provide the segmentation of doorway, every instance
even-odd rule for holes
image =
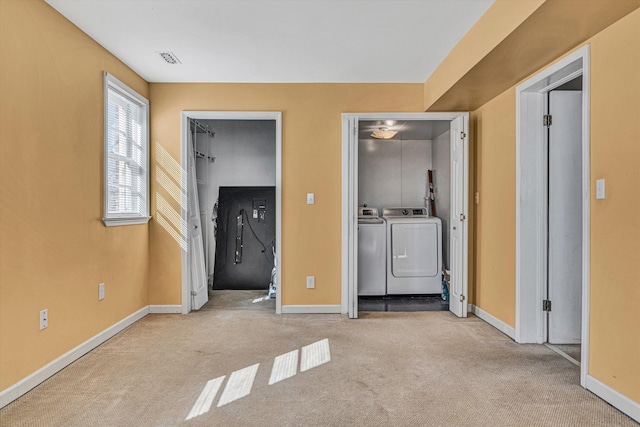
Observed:
[[[448,236],[450,277],[449,286],[450,311],[460,317],[467,317],[468,263],[468,194],[469,176],[468,113],[453,112],[455,113],[383,113],[343,114],[343,218],[342,269],[343,273],[342,288],[342,312],[353,318],[358,318],[358,267],[359,261],[358,238],[358,208],[365,204],[359,194],[361,190],[368,193],[366,197],[379,200],[373,202],[380,205],[375,207],[381,209],[385,203],[409,203],[415,207],[424,206],[427,184],[426,168],[422,167],[423,177],[413,177],[424,182],[399,191],[395,196],[398,200],[394,199],[393,191],[370,191],[372,186],[359,188],[359,140],[361,124],[368,134],[371,126],[377,122],[393,121],[399,123],[409,123],[408,128],[418,128],[418,122],[441,126],[444,122],[450,141],[450,190],[448,206],[444,210],[449,210],[446,227]],[[414,154],[418,155],[424,144],[414,141],[407,147],[409,151],[418,150]],[[403,180],[400,176],[395,184],[393,179],[382,180],[386,186],[398,184],[401,188]],[[370,175],[373,181],[381,179],[373,170],[364,173]],[[406,175],[414,175],[415,168],[409,167]],[[439,263],[436,272],[439,282],[441,267]],[[406,281],[409,287],[414,286],[411,278]],[[397,283],[401,286],[404,279],[399,279]],[[390,231],[387,227],[387,242]],[[390,145],[384,150],[393,149]],[[385,156],[377,156],[384,160]]]
[[[520,343],[555,343],[570,342],[580,345],[581,384],[585,387],[588,367],[589,287],[589,223],[590,201],[589,114],[589,46],[585,46],[517,87],[516,92],[516,314],[515,340]],[[566,354],[575,350],[570,348],[563,350],[556,345],[554,349]],[[581,91],[561,89],[575,89],[574,83],[581,83]]]
[[[548,177],[547,204],[547,221],[548,225],[547,242],[547,294],[544,306],[547,318],[546,345],[579,366],[581,349],[582,259],[582,155],[582,75],[547,92],[545,123],[547,130],[547,173]]]
[[[186,172],[189,191],[183,192],[182,219],[188,241],[182,252],[182,313],[201,308],[207,302],[209,294],[218,292],[217,299],[221,304],[241,304],[247,307],[256,302],[267,303],[272,289],[275,296],[275,313],[281,314],[281,259],[282,165],[282,116],[280,112],[238,112],[184,111],[182,115],[182,169]],[[195,128],[200,128],[203,136],[201,145],[193,137]],[[206,306],[214,309],[221,306],[211,300]],[[261,298],[252,298],[255,292],[261,292]],[[256,290],[263,281],[264,291]],[[204,236],[199,245],[197,236]]]

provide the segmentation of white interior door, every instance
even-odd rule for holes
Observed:
[[[190,269],[191,297],[191,309],[196,310],[200,309],[208,300],[207,275],[205,267],[203,236],[201,225],[196,174],[195,158],[191,133],[189,131],[189,146],[188,189],[189,216],[188,220],[189,234],[189,250],[191,254],[190,258],[191,262]]]
[[[582,121],[582,91],[550,91],[549,96],[549,112],[553,121],[549,129],[549,206],[548,248],[548,298],[551,302],[551,310],[548,315],[548,342],[556,344],[576,344],[581,342],[582,290]]]
[[[450,266],[451,273],[450,278],[450,311],[458,317],[467,317],[467,302],[468,289],[467,274],[468,270],[467,265],[467,228],[468,206],[468,137],[465,132],[464,117],[460,116],[452,121],[450,133],[451,143],[451,190],[450,249],[451,253]]]
[[[353,285],[348,287],[348,317],[354,319],[358,318],[358,290],[357,286],[358,280],[358,229],[357,206],[358,172],[358,137],[359,127],[357,118],[351,117],[346,124],[348,131],[348,144],[347,163],[349,172],[348,176],[349,184],[349,188],[357,190],[348,192],[348,235],[350,240],[349,245],[350,250],[348,256],[348,266],[349,282]]]

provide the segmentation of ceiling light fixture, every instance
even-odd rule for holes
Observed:
[[[391,139],[399,132],[395,131],[392,131],[385,127],[382,127],[377,130],[371,133],[371,137],[372,137],[376,139]]]

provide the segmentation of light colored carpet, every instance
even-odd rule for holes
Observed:
[[[431,426],[630,426],[638,424],[579,386],[579,368],[543,345],[518,345],[478,318],[458,319],[446,312],[394,313],[364,313],[358,321],[335,315],[276,315],[262,310],[206,310],[186,315],[149,315],[0,411],[0,426]],[[249,395],[217,408],[224,384],[215,396],[210,409],[198,417],[185,421],[208,381],[225,375],[225,385],[231,373],[254,364],[260,364]],[[329,339],[330,361],[272,385],[268,384],[275,357],[325,339]]]

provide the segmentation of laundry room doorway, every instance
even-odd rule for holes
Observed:
[[[428,297],[441,298],[443,277],[448,277],[448,309],[458,317],[467,317],[468,278],[469,114],[461,112],[437,113],[343,113],[342,195],[342,312],[353,318],[358,318],[359,299],[368,304],[380,296],[380,304],[388,304],[388,299],[409,299],[408,304],[420,303]],[[381,311],[404,311],[390,309]]]
[[[182,313],[202,309],[208,310],[224,308],[268,310],[281,314],[281,234],[282,178],[282,116],[280,112],[245,112],[183,111],[182,116],[182,168],[183,172],[182,211],[183,234],[187,237],[182,253]]]

